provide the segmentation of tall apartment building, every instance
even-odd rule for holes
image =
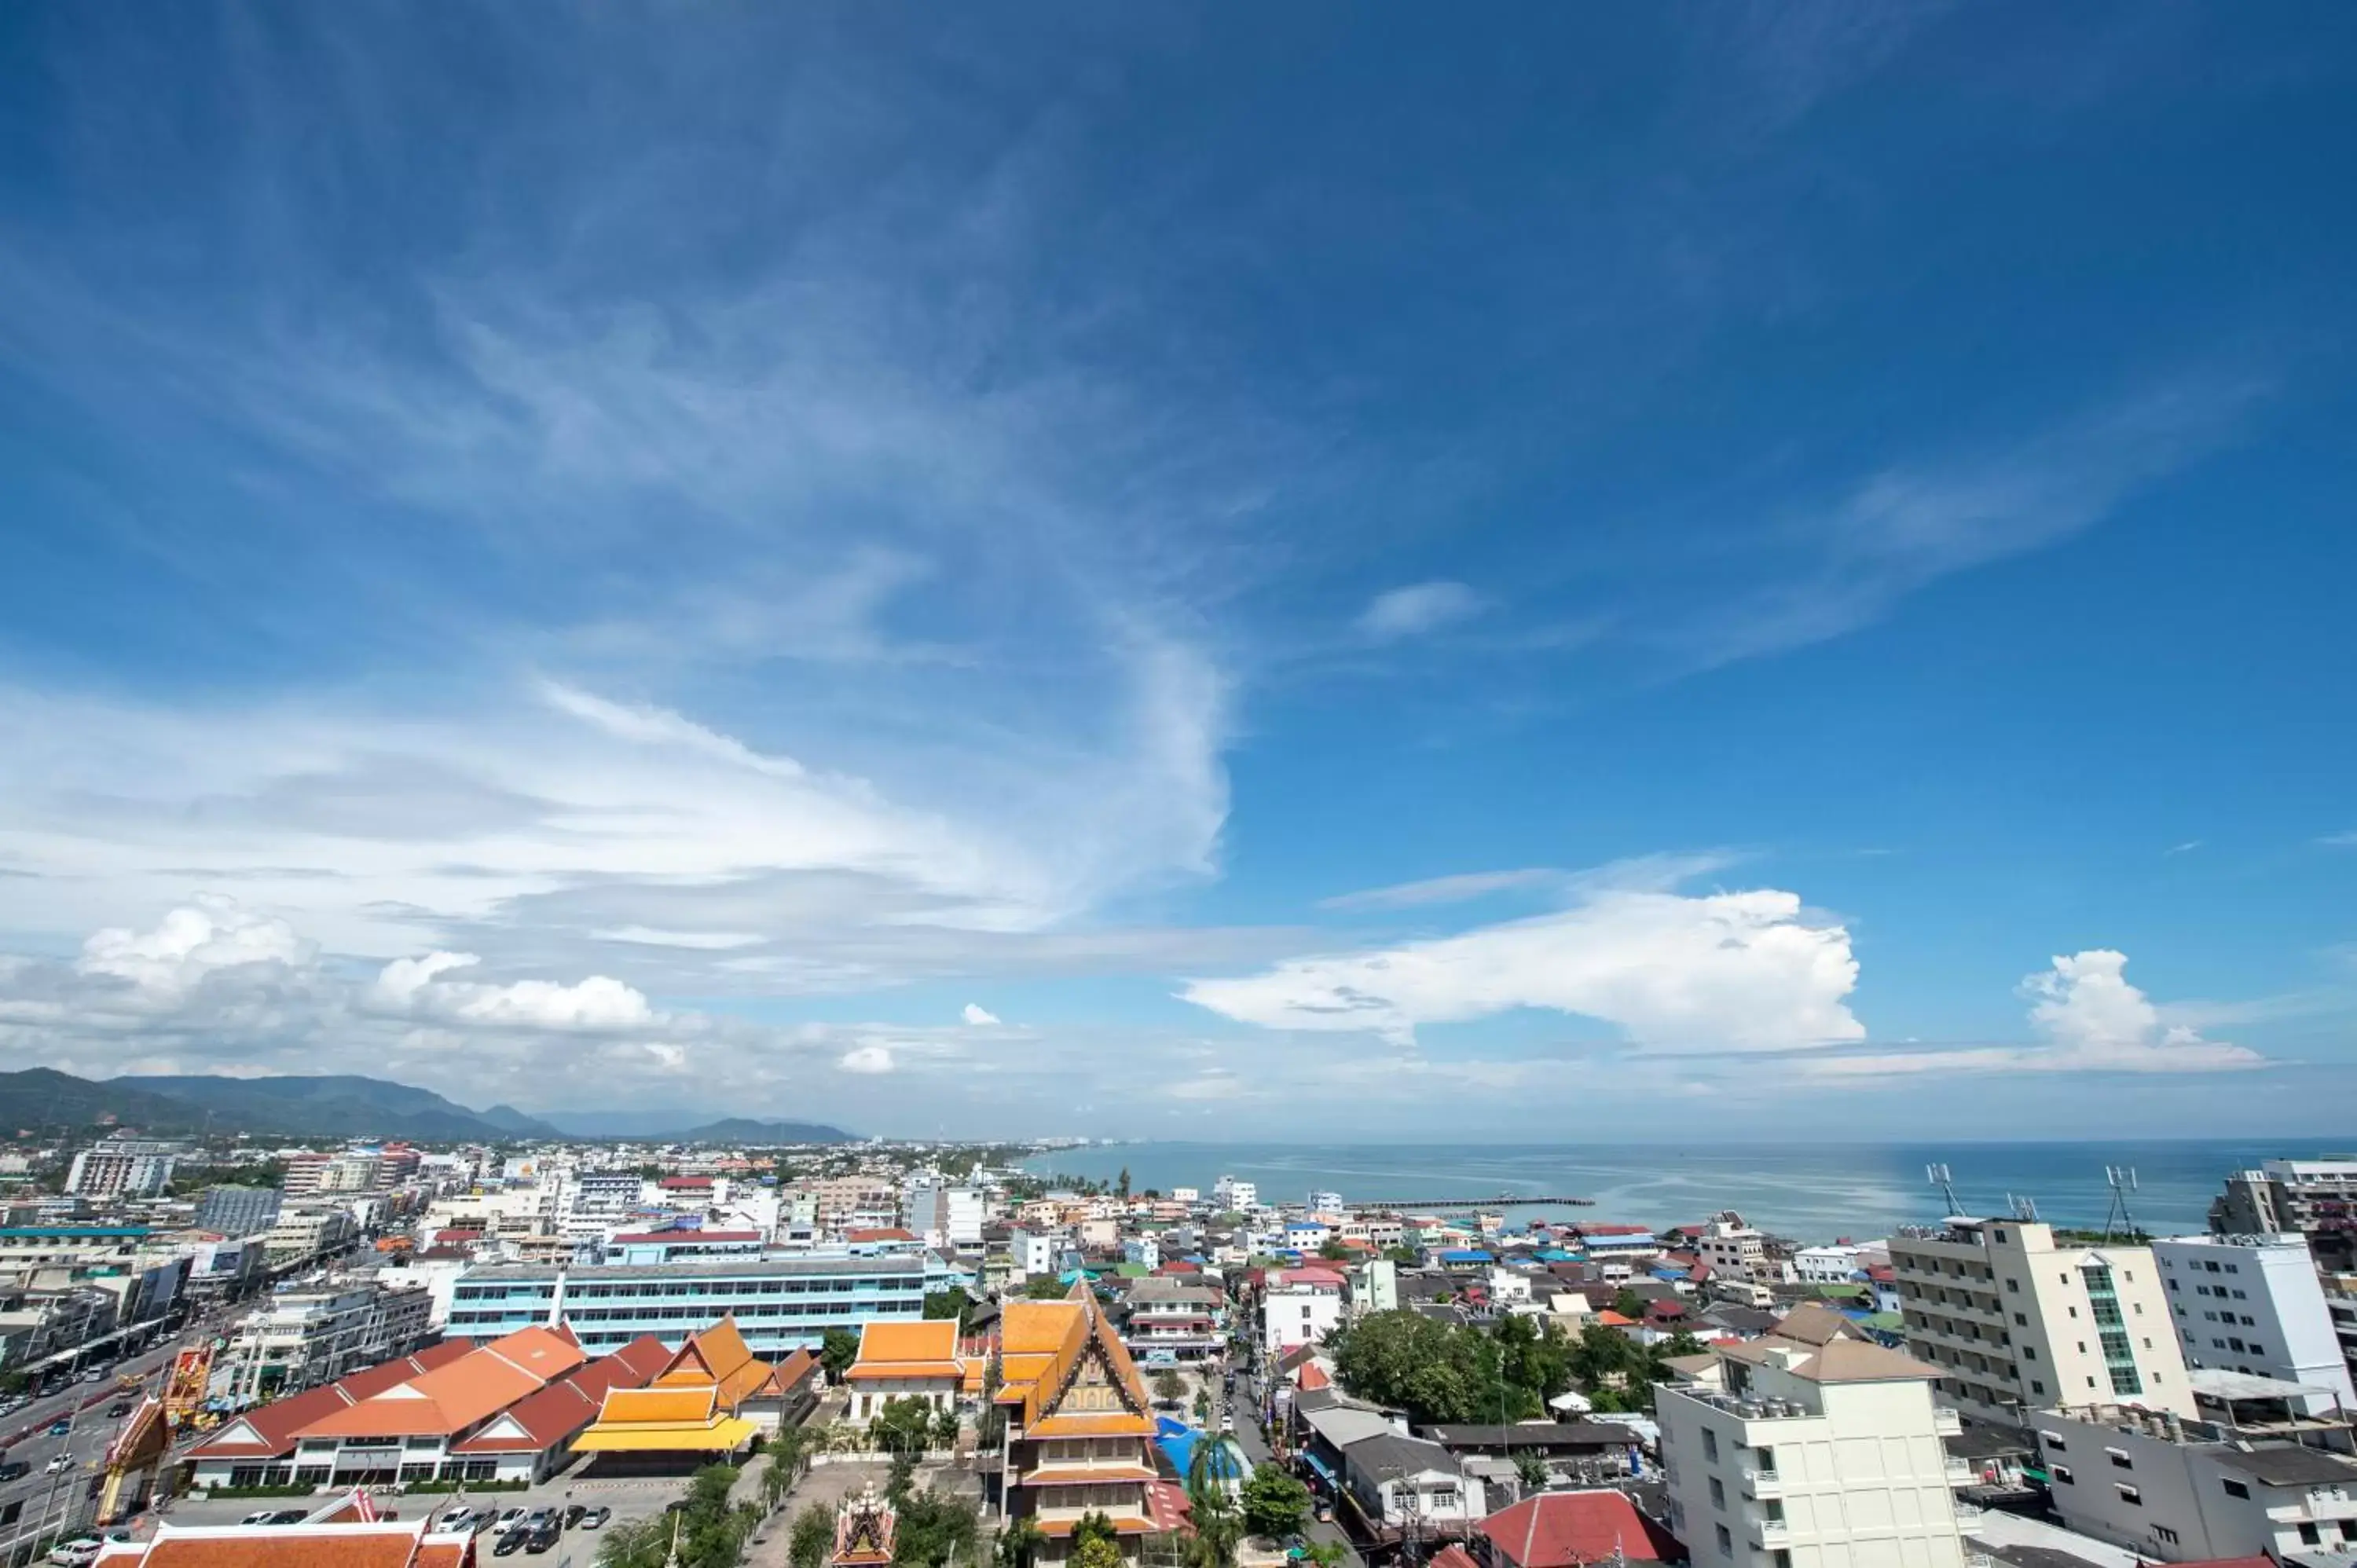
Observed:
[[[282,1210],[266,1233],[266,1252],[274,1264],[322,1253],[354,1239],[360,1229],[348,1208],[307,1206]]]
[[[1840,1568],[1844,1565],[1907,1564],[1913,1568],[1961,1568],[1966,1558],[1954,1509],[1943,1437],[1957,1427],[1955,1415],[1936,1406],[1931,1391],[1940,1370],[1852,1336],[1835,1314],[1806,1307],[1785,1321],[1805,1338],[1771,1334],[1749,1343],[1718,1347],[1712,1365],[1657,1391],[1655,1404],[1672,1529],[1696,1565],[1727,1563],[1748,1568]]]
[[[645,1202],[646,1181],[634,1170],[588,1170],[578,1172],[566,1191],[560,1229],[567,1235],[584,1239],[597,1237],[634,1225]]]
[[[889,1228],[899,1224],[901,1195],[888,1178],[862,1175],[822,1178],[811,1185],[816,1200],[815,1218],[822,1229],[835,1231],[856,1228]]]
[[[2212,1202],[2209,1219],[2212,1233],[2225,1235],[2260,1235],[2297,1232],[2308,1239],[2318,1266],[2331,1273],[2357,1271],[2357,1157],[2343,1156],[2315,1160],[2270,1159],[2258,1167],[2229,1175],[2223,1194]]]
[[[2357,1412],[2357,1391],[2308,1243],[2298,1233],[2264,1236],[2200,1236],[2158,1240],[2153,1245],[2184,1359],[2190,1368],[2230,1369],[2333,1391],[2343,1407]]]
[[[141,1197],[157,1195],[168,1185],[178,1159],[188,1152],[184,1144],[146,1140],[112,1139],[78,1153],[71,1164],[64,1188],[68,1194],[88,1197]]]
[[[937,1174],[921,1174],[909,1177],[903,1191],[901,1224],[928,1245],[974,1249],[981,1244],[985,1208],[983,1193],[977,1187],[952,1184]]]
[[[1716,1273],[1744,1283],[1767,1283],[1785,1277],[1784,1268],[1768,1259],[1765,1236],[1732,1211],[1715,1216],[1695,1243],[1699,1259]]]
[[[1975,1420],[2021,1425],[2029,1412],[2069,1402],[2117,1401],[2190,1416],[2197,1413],[2170,1308],[2151,1250],[2134,1246],[2058,1244],[2049,1225],[2015,1219],[1955,1217],[1940,1228],[1905,1227],[1889,1241],[1910,1350],[1939,1369],[1941,1396]]]
[[[1241,1181],[1228,1175],[1222,1175],[1212,1187],[1212,1203],[1221,1211],[1250,1212],[1258,1207],[1257,1185],[1249,1181]]]
[[[282,1206],[283,1195],[278,1188],[233,1186],[209,1187],[200,1204],[196,1221],[198,1228],[232,1237],[245,1237],[267,1231],[274,1224]]]

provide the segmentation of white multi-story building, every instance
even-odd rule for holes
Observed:
[[[145,1197],[161,1193],[169,1183],[179,1158],[187,1152],[183,1144],[141,1140],[116,1139],[102,1143],[77,1154],[71,1164],[64,1188],[67,1193],[84,1197]]]
[[[2357,1394],[2308,1243],[2296,1232],[2262,1236],[2196,1236],[2158,1240],[2152,1244],[2184,1359],[2190,1368],[2230,1369],[2333,1391],[2344,1408],[2357,1412]]]
[[[2020,1425],[2029,1412],[2074,1401],[2117,1400],[2189,1416],[2198,1414],[2160,1273],[2148,1247],[2057,1245],[2050,1226],[2015,1219],[1955,1217],[1938,1228],[1909,1228],[1889,1241],[1910,1351],[1939,1369],[1942,1398],[1977,1420]]]
[[[325,1285],[282,1290],[234,1328],[214,1369],[214,1392],[240,1405],[297,1391],[408,1351],[429,1337],[433,1311],[429,1290],[416,1286],[390,1287],[375,1282],[330,1283]]]
[[[2306,1414],[2289,1386],[2251,1377],[2252,1400],[2228,1404],[2222,1420],[2188,1420],[2107,1402],[2038,1412],[2032,1419],[2055,1507],[2068,1528],[2166,1563],[2267,1556],[2276,1561],[2323,1561],[2323,1552],[2357,1551],[2357,1463],[2349,1455],[2350,1427],[2334,1413]]]
[[[265,1234],[265,1252],[274,1262],[286,1262],[321,1253],[355,1238],[359,1229],[350,1211],[343,1208],[318,1206],[283,1208]]]
[[[980,1246],[985,1212],[985,1194],[974,1186],[953,1184],[936,1173],[920,1173],[909,1177],[903,1190],[901,1223],[929,1246],[970,1249]]]
[[[1699,1260],[1717,1273],[1752,1283],[1766,1283],[1781,1278],[1783,1272],[1781,1266],[1769,1261],[1764,1234],[1744,1222],[1739,1215],[1728,1211],[1714,1218],[1695,1243]]]
[[[1247,1214],[1259,1207],[1256,1183],[1243,1181],[1223,1174],[1215,1183],[1212,1189],[1212,1203],[1222,1212],[1232,1211]]]
[[[1815,1283],[1840,1283],[1851,1281],[1863,1268],[1860,1259],[1863,1249],[1854,1244],[1837,1243],[1795,1250],[1792,1259],[1794,1276],[1799,1282]]]
[[[1329,1269],[1301,1268],[1270,1273],[1263,1299],[1262,1348],[1273,1356],[1302,1345],[1318,1343],[1343,1320],[1344,1282],[1341,1275]]]
[[[1057,1238],[1049,1232],[1017,1228],[1009,1234],[1009,1248],[1013,1273],[1017,1279],[1028,1279],[1056,1273]]]
[[[635,1170],[583,1170],[576,1173],[564,1193],[561,1228],[566,1235],[583,1239],[598,1238],[636,1224],[640,1209],[646,1205],[647,1181]]]
[[[1850,1568],[1905,1564],[1914,1568],[1961,1568],[1966,1558],[1954,1510],[1943,1437],[1958,1427],[1954,1413],[1936,1407],[1931,1391],[1940,1370],[1835,1328],[1815,1343],[1770,1335],[1740,1346],[1721,1346],[1710,1369],[1656,1391],[1655,1413],[1668,1490],[1669,1523],[1696,1565],[1734,1563],[1747,1568]]]

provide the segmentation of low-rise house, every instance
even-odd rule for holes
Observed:
[[[1362,1437],[1343,1449],[1342,1498],[1357,1517],[1361,1530],[1379,1546],[1402,1541],[1411,1530],[1426,1539],[1436,1535],[1463,1535],[1488,1512],[1484,1482],[1469,1474],[1460,1459],[1438,1444],[1392,1433],[1383,1433]]]
[[[1149,1364],[1200,1362],[1214,1355],[1224,1342],[1224,1294],[1218,1287],[1188,1278],[1157,1276],[1134,1281],[1126,1295],[1123,1337],[1133,1356]]]
[[[1300,1345],[1319,1342],[1342,1322],[1345,1282],[1342,1275],[1329,1269],[1306,1267],[1272,1272],[1263,1291],[1263,1349],[1272,1356]]]
[[[1669,1533],[1640,1512],[1624,1494],[1610,1489],[1548,1491],[1515,1503],[1482,1519],[1459,1553],[1472,1568],[1591,1568],[1599,1564],[1624,1564],[1631,1568],[1678,1561],[1684,1555]],[[1463,1568],[1463,1564],[1447,1563],[1436,1557],[1434,1568]]]

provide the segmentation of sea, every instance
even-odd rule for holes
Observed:
[[[1210,1188],[1222,1174],[1255,1183],[1262,1203],[1301,1203],[1313,1192],[1336,1192],[1351,1204],[1384,1203],[1406,1208],[1492,1197],[1510,1219],[1577,1219],[1660,1227],[1696,1223],[1727,1208],[1770,1233],[1807,1242],[1879,1238],[1899,1225],[1933,1223],[1947,1213],[2007,1214],[2028,1203],[2040,1220],[2061,1227],[2104,1228],[2124,1204],[2131,1226],[2157,1235],[2200,1232],[2228,1174],[2272,1157],[2314,1157],[2336,1151],[2330,1145],[2235,1140],[2118,1143],[1776,1144],[1336,1144],[1100,1143],[1052,1152],[1028,1161],[1029,1172],[1113,1181],[1126,1168],[1134,1189]],[[1592,1208],[1544,1200],[1590,1198]],[[2115,1194],[2106,1173],[2125,1173]],[[1954,1204],[1938,1180],[1943,1166]]]

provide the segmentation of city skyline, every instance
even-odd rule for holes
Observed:
[[[914,1136],[1614,1135],[1680,1120],[1837,1126],[1846,1137],[2324,1134],[2357,1084],[2357,833],[2345,645],[2350,210],[2336,196],[2355,132],[2348,14],[2166,6],[1528,15],[1510,35],[1422,17],[1329,28],[1305,16],[720,14],[224,10],[162,16],[35,5],[1,16],[0,181],[0,1037],[13,1064],[81,1072],[362,1072],[536,1112],[665,1104]]]

